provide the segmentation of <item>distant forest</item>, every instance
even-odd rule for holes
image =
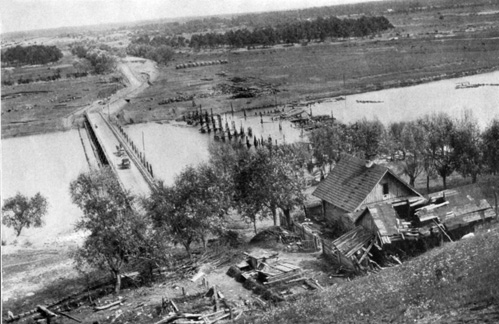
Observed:
[[[258,27],[251,30],[246,28],[234,30],[230,30],[224,33],[218,33],[214,32],[201,34],[201,33],[191,35],[190,43],[186,38],[181,36],[169,37],[161,35],[152,36],[146,35],[142,35],[133,39],[127,50],[130,55],[145,57],[141,52],[149,52],[146,47],[153,49],[159,46],[183,47],[189,45],[191,48],[229,46],[234,48],[238,48],[250,46],[270,46],[281,43],[288,44],[316,40],[323,41],[329,37],[337,38],[354,37],[365,37],[394,27],[384,16],[378,17],[362,17],[358,19],[341,19],[334,17],[319,17],[314,20],[296,21],[288,23],[283,23],[276,26]]]
[[[18,46],[9,48],[3,51],[2,52],[2,65],[13,66],[23,65],[46,64],[51,62],[55,62],[62,58],[63,56],[62,52],[55,46],[35,45],[22,47],[24,46]]]
[[[308,41],[315,40],[323,41],[328,37],[338,38],[353,37],[365,37],[394,27],[384,16],[376,17],[366,17],[364,16],[358,19],[341,19],[334,17],[324,18],[320,17],[315,20],[298,21],[293,23],[282,24],[274,27],[255,28],[252,32],[247,29],[231,30],[222,34],[215,33],[197,34],[192,35],[190,42],[190,48],[209,47],[214,47],[227,45],[236,48],[241,47],[261,45],[262,46],[270,46],[281,43],[297,43],[304,40]]]
[[[123,30],[132,30],[138,33],[142,33],[173,36],[183,34],[202,33],[217,30],[243,28],[250,29],[268,27],[275,27],[279,25],[309,20],[319,16],[326,17],[356,18],[363,15],[371,16],[390,15],[395,13],[406,12],[404,13],[434,10],[444,10],[448,8],[461,8],[470,11],[476,10],[481,7],[490,4],[490,0],[467,0],[463,1],[449,0],[392,0],[390,1],[381,1],[318,7],[281,11],[216,16],[200,18],[180,19],[174,22],[161,20],[151,23],[140,23],[135,26],[123,26],[116,29]]]

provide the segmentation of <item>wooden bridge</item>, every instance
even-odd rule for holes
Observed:
[[[96,156],[99,166],[109,165],[116,175],[121,185],[124,189],[129,190],[135,195],[142,196],[147,196],[155,186],[155,182],[152,173],[152,166],[147,162],[142,154],[133,143],[120,126],[111,124],[101,112],[85,112],[85,127],[90,138],[90,142],[92,149]],[[129,168],[124,168],[122,162],[126,157],[131,162]]]

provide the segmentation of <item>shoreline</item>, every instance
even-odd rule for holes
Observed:
[[[301,96],[295,99],[289,99],[285,102],[281,102],[278,106],[284,106],[306,104],[313,104],[330,99],[347,96],[368,93],[397,88],[402,88],[446,80],[454,79],[499,71],[499,66],[491,66],[493,67],[471,70],[466,70],[458,72],[446,73],[425,78],[416,79],[412,79],[405,81],[398,80],[388,81],[388,84],[379,84],[369,88],[359,87],[349,90],[340,90],[328,92],[322,92],[309,95]],[[69,127],[65,127],[62,129],[52,129],[21,132],[6,135],[2,134],[1,139],[15,138],[61,132],[79,128],[78,124],[73,124]],[[181,117],[171,118],[155,118],[151,115],[147,115],[142,119],[136,120],[132,123],[124,123],[124,125],[142,124],[152,122],[161,122],[174,121]],[[246,110],[250,111],[275,107],[275,103],[273,98],[268,98],[268,104],[245,108]],[[231,109],[225,108],[216,112],[220,114],[231,113]],[[22,124],[29,126],[30,123],[44,123],[43,119]],[[244,110],[236,106],[233,112],[240,112]],[[193,108],[187,111],[194,111],[198,108]],[[13,125],[13,124],[2,125],[1,127]],[[60,122],[56,122],[58,125]]]

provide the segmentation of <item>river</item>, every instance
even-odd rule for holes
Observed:
[[[11,197],[18,191],[24,194],[32,195],[39,191],[48,198],[50,205],[46,224],[43,231],[30,229],[22,231],[20,243],[28,240],[33,242],[49,240],[57,235],[70,233],[75,222],[81,214],[80,210],[71,203],[69,195],[69,184],[79,173],[88,169],[77,130],[59,133],[7,139],[2,140],[2,198]],[[472,109],[482,129],[487,126],[492,118],[499,118],[499,87],[491,86],[463,89],[456,89],[456,84],[466,82],[471,84],[484,83],[499,83],[499,71],[456,79],[445,80],[403,88],[398,88],[348,96],[346,100],[338,101],[331,99],[310,107],[313,115],[332,114],[341,122],[348,123],[364,117],[368,119],[377,118],[386,124],[390,122],[414,119],[427,113],[443,111],[457,118],[464,109]],[[208,159],[208,146],[213,140],[213,134],[200,134],[197,127],[190,127],[173,123],[150,123],[130,125],[125,128],[138,147],[144,149],[147,160],[151,163],[156,178],[163,179],[166,184],[172,184],[175,176],[187,165],[196,165]],[[266,140],[271,136],[273,142],[286,143],[301,141],[305,139],[300,130],[292,127],[289,122],[282,122],[280,130],[278,121],[273,122],[270,115],[255,116],[255,111],[248,111],[246,120],[242,113],[224,115],[224,119],[231,125],[233,120],[238,131],[242,123],[246,130],[249,125],[257,137]],[[12,231],[2,226],[2,232],[9,242],[13,240]],[[273,109],[263,109],[263,113]]]
[[[2,199],[14,196],[18,192],[30,196],[39,192],[48,199],[48,212],[43,230],[35,229],[23,229],[20,236],[17,240],[19,244],[27,244],[32,243],[36,245],[48,242],[58,237],[73,233],[73,226],[82,213],[76,205],[72,204],[69,193],[69,183],[77,177],[80,172],[89,170],[77,129],[71,131],[15,138],[2,139]],[[2,238],[11,243],[15,238],[14,231],[2,225]]]
[[[499,118],[499,86],[487,86],[463,89],[456,89],[456,85],[466,82],[473,84],[499,84],[499,71],[495,72],[482,74],[454,79],[443,80],[409,87],[389,89],[348,96],[342,101],[326,101],[312,106],[312,114],[333,114],[340,122],[349,123],[363,118],[372,119],[377,118],[386,125],[391,122],[416,119],[421,116],[435,112],[445,112],[456,118],[460,117],[464,109],[471,109],[481,128],[485,128],[493,117]]]

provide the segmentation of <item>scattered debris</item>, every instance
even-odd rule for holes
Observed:
[[[290,298],[304,291],[320,289],[323,288],[311,278],[306,277],[300,267],[283,261],[279,261],[278,253],[272,254],[264,253],[259,255],[255,255],[244,253],[246,259],[238,264],[230,267],[227,274],[243,284],[244,288],[251,290],[265,300],[273,302],[279,302]],[[267,304],[257,297],[256,302],[259,306],[265,309]]]

